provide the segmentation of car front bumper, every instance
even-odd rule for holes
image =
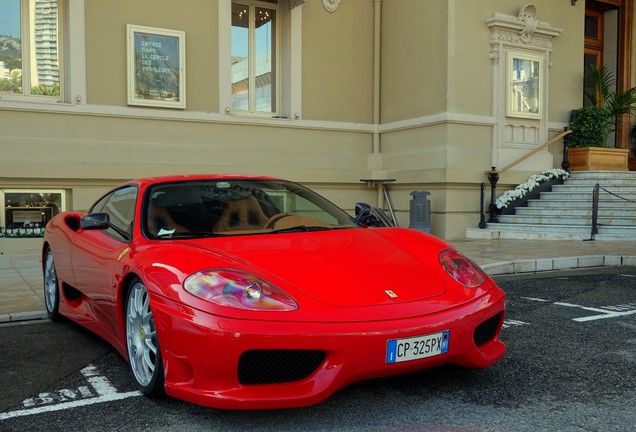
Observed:
[[[453,364],[470,368],[484,368],[493,365],[503,357],[506,347],[499,339],[505,308],[505,294],[496,287],[484,295],[468,303],[434,314],[398,320],[337,323],[280,322],[234,319],[217,316],[188,307],[163,297],[154,296],[151,304],[164,363],[166,392],[171,396],[204,406],[225,409],[268,409],[306,406],[319,403],[340,389],[355,382],[409,373],[446,364]],[[433,334],[450,330],[450,344],[446,353],[422,359],[388,364],[386,360],[388,340]],[[278,371],[268,371],[268,369],[292,370],[298,367],[295,353],[309,353],[311,370],[300,378],[281,382],[279,378],[270,382],[266,376],[261,383],[245,382],[245,370],[261,366],[266,374],[270,372],[279,377]],[[271,357],[267,357],[269,363],[259,364],[260,353],[278,353],[275,358],[286,360],[280,364],[272,363]],[[245,353],[257,353],[246,364]],[[312,353],[323,353],[323,357],[316,358]]]

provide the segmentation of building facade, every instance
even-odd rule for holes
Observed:
[[[480,188],[490,167],[503,167],[564,131],[572,110],[583,106],[584,64],[608,64],[622,89],[633,86],[632,0],[536,0],[532,2],[499,0],[189,0],[176,5],[169,0],[3,0],[0,15],[0,57],[5,73],[0,78],[0,224],[10,236],[25,228],[38,228],[60,210],[87,208],[97,196],[122,181],[136,177],[196,173],[260,174],[286,178],[308,185],[349,211],[360,201],[385,208],[384,186],[401,227],[409,224],[410,191],[430,191],[433,234],[449,240],[464,238],[465,229],[479,224],[481,203]],[[561,166],[562,143],[558,141],[509,170],[500,180],[500,191],[524,180],[531,174]],[[617,146],[631,146],[628,126],[617,132]]]

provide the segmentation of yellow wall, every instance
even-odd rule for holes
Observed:
[[[402,0],[382,2],[382,73],[381,78],[382,122],[386,123],[429,115],[447,111],[447,83],[448,77],[447,54],[447,0]]]
[[[336,12],[330,13],[323,6],[321,1],[307,1],[303,6],[302,34],[303,40],[302,73],[303,87],[303,115],[304,119],[368,123],[372,122],[373,61],[373,1],[342,1]]]
[[[219,94],[218,89],[218,6],[216,1],[190,0],[183,4],[168,0],[110,0],[106,1],[85,1],[87,99],[90,104],[125,106],[127,102],[126,84],[127,80],[126,54],[127,50],[126,28],[127,24],[162,28],[186,32],[186,71],[187,81],[186,94],[188,111],[218,111]]]
[[[32,104],[0,102],[0,188],[60,188],[68,191],[69,208],[87,208],[93,198],[121,180],[137,177],[184,173],[240,173],[278,176],[305,183],[351,211],[356,200],[377,203],[378,192],[359,180],[377,174],[398,180],[388,187],[401,225],[407,226],[411,190],[431,191],[434,234],[449,239],[462,238],[465,226],[475,227],[479,219],[479,183],[486,181],[484,171],[490,167],[498,119],[493,115],[493,65],[490,59],[490,31],[485,22],[497,12],[515,16],[526,2],[494,0],[342,0],[334,13],[326,11],[321,0],[308,0],[294,12],[301,12],[301,38],[302,118],[298,120],[268,119],[223,114],[219,108],[219,4],[210,0],[187,0],[187,7],[168,0],[84,0],[87,100],[77,104]],[[187,110],[127,107],[126,24],[186,31]],[[566,124],[570,110],[580,106],[582,81],[584,0],[572,7],[568,0],[534,0],[539,12],[539,19],[564,30],[553,42],[549,87],[549,135],[553,135]],[[382,4],[380,123],[376,128],[373,124],[374,7]],[[501,188],[518,183],[537,170],[551,167],[525,166],[502,177]],[[547,159],[560,164],[560,142],[550,147]],[[288,25],[290,13],[283,2],[281,16]],[[373,153],[374,134],[379,140],[379,153]]]

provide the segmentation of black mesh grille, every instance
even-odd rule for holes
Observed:
[[[476,329],[474,333],[474,340],[476,345],[480,346],[484,344],[493,339],[499,327],[501,313],[494,316],[480,324]]]
[[[243,353],[239,361],[238,368],[238,379],[241,384],[269,384],[291,382],[300,380],[305,378],[312,374],[322,363],[326,356],[323,351],[311,350],[256,350]]]

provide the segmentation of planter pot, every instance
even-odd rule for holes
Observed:
[[[551,192],[553,185],[560,185],[564,184],[564,179],[549,179],[541,184],[531,191],[530,191],[523,197],[517,199],[513,201],[507,206],[503,208],[497,210],[497,214],[504,215],[516,215],[516,207],[527,207],[528,200],[532,199],[536,199],[540,198],[542,192]]]
[[[577,147],[568,149],[568,157],[570,165],[569,170],[574,171],[605,170],[628,171],[628,165],[629,149],[596,147]]]

